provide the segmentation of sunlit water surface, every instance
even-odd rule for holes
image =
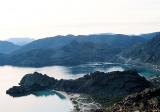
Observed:
[[[14,98],[8,95],[5,94],[6,90],[14,85],[18,85],[21,79],[25,74],[32,73],[36,71],[41,73],[46,74],[52,77],[54,77],[58,79],[75,79],[84,75],[90,72],[99,71],[107,72],[116,71],[122,71],[131,69],[135,69],[142,75],[146,77],[149,77],[157,75],[160,73],[159,70],[155,70],[151,68],[139,66],[122,64],[108,63],[87,63],[89,64],[85,64],[74,66],[55,66],[39,68],[25,68],[21,67],[5,66],[1,66],[0,69],[0,112],[70,112],[73,108],[73,106],[68,97],[64,94],[59,93],[52,91],[44,91],[38,92],[33,95],[23,96],[25,97]]]

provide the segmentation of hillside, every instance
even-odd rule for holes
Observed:
[[[0,65],[4,65],[5,64],[6,56],[5,54],[1,54],[0,52]]]
[[[130,49],[125,51],[126,52],[121,53],[121,57],[122,55],[121,59],[125,59],[125,61],[137,63],[148,63],[156,65],[160,65],[160,51],[159,53],[160,49],[160,35],[157,35],[157,36],[150,40],[149,40],[146,42],[142,44],[135,46]]]
[[[95,112],[159,112],[160,110],[160,89],[147,89],[141,92],[129,95],[126,97],[121,101],[108,108],[105,110],[98,111],[98,110]]]
[[[0,41],[0,53],[4,54],[8,54],[18,49],[19,47],[19,46],[9,42],[5,41]]]

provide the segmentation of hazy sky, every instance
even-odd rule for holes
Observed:
[[[119,33],[136,34],[156,31],[160,31],[160,0],[0,0],[0,40],[5,39],[12,37],[26,37],[39,38],[43,37],[56,35],[61,34],[61,35],[70,34],[80,34],[103,33],[108,32]]]

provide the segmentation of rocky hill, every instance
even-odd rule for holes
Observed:
[[[114,105],[110,107],[105,110],[106,109],[102,110],[98,110],[95,112],[137,112],[135,111],[140,112],[159,112],[160,110],[160,89],[147,89],[143,91],[142,92],[130,95],[124,98],[121,102],[117,103]]]
[[[7,94],[9,94],[12,96],[19,96],[33,93],[35,91],[46,89],[55,89],[55,90],[68,92],[75,93],[83,93],[95,96],[112,97],[122,97],[132,93],[139,92],[147,88],[151,87],[151,83],[149,82],[144,78],[139,75],[136,71],[112,72],[109,73],[99,72],[98,71],[93,73],[88,74],[83,77],[79,78],[75,80],[66,80],[60,79],[62,80],[57,80],[53,78],[41,74],[36,72],[32,74],[28,74],[23,77],[19,84],[20,84],[20,86],[14,87],[7,90]]]

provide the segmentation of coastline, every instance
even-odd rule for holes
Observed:
[[[101,104],[98,103],[93,100],[92,97],[89,96],[84,94],[79,94],[67,93],[68,97],[69,97],[71,102],[72,102],[73,106],[73,111],[71,112],[90,112],[94,111],[98,109],[101,109],[102,108]]]

